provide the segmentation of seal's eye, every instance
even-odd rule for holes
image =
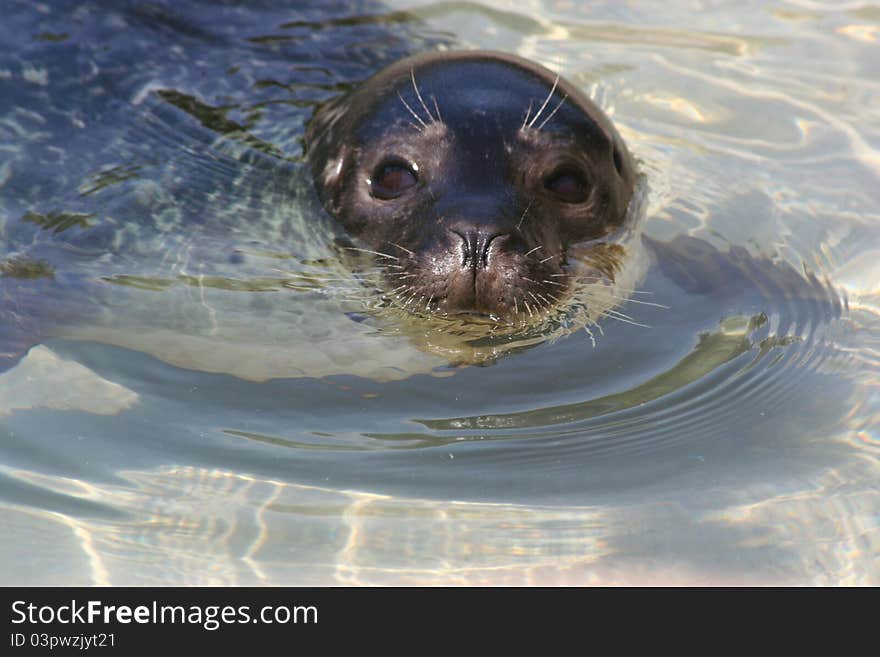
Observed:
[[[416,184],[418,180],[415,167],[399,161],[387,161],[380,164],[375,170],[369,181],[372,195],[376,198],[386,200],[395,198]]]
[[[552,193],[557,199],[565,203],[569,203],[573,204],[585,202],[589,195],[589,188],[585,177],[579,170],[567,167],[563,167],[554,171],[552,174],[545,179],[544,184],[545,189]]]

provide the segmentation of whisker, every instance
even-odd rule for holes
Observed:
[[[400,93],[401,92],[397,92],[398,97],[410,113],[418,122],[426,130],[428,126],[424,121],[412,108],[406,101]]]
[[[281,285],[309,285],[312,287],[320,287],[325,284],[340,283],[357,283],[356,279],[346,279],[342,278],[334,279],[315,279],[291,277],[281,281]]]
[[[644,328],[650,328],[649,326],[641,323],[637,322],[628,316],[622,315],[612,310],[608,310],[602,315],[621,322],[627,324]]]
[[[415,256],[414,252],[398,244],[393,242],[389,242],[389,244],[398,248],[409,254],[411,256]]]
[[[552,111],[542,122],[535,130],[540,131],[544,126],[555,114],[568,97],[566,93],[560,101]]]
[[[434,123],[435,121],[422,97],[416,82],[413,69],[411,69],[411,78],[413,87],[415,91],[417,97],[423,108],[430,119],[431,123]]]
[[[549,302],[545,297],[542,303],[540,298],[530,291],[528,293],[532,298],[535,302],[538,308],[544,308],[545,312],[549,312],[549,307],[553,305]]]
[[[522,125],[520,130],[524,130],[529,120],[533,105],[533,101],[534,100],[530,99],[526,114]]]
[[[273,268],[270,271],[283,275],[289,278],[301,278],[313,280],[344,280],[344,277],[330,277],[324,274],[319,273],[297,272],[293,272],[281,269]]]
[[[516,227],[516,230],[519,231],[522,224],[532,204],[532,200],[530,200],[525,209]]]
[[[615,296],[616,299],[630,303],[660,308],[662,309],[669,310],[672,308],[666,305],[657,303],[638,300],[629,298],[625,296]]]
[[[394,260],[399,262],[399,258],[388,254],[376,251],[354,247],[345,247],[346,249],[356,251],[367,253],[380,256]]]
[[[524,257],[526,257],[538,250],[542,249],[542,245],[541,245],[536,246],[536,247],[524,254]]]
[[[612,313],[618,317],[629,320],[632,320],[633,318],[626,314],[620,311],[616,310],[612,308],[609,308],[607,312]]]
[[[532,128],[534,124],[543,112],[556,90],[560,78],[558,74],[555,79],[554,83],[547,97],[541,106],[538,111],[532,119],[528,124],[528,128]]]
[[[610,295],[614,298],[624,301],[631,301],[634,303],[649,305],[656,305],[665,308],[669,308],[660,304],[654,304],[651,302],[642,301],[630,298],[631,295],[644,294],[653,294],[652,292],[625,288],[615,286],[615,290],[621,293],[621,295]],[[597,283],[608,283],[607,278],[600,276],[589,277],[585,276],[577,277],[578,283],[583,283],[589,285],[594,285]]]

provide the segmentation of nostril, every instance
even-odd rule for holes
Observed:
[[[460,241],[461,264],[464,269],[482,269],[487,267],[489,263],[489,257],[490,247],[493,242],[499,238],[505,238],[508,236],[502,233],[488,234],[477,231],[467,231],[451,230],[451,232],[458,236]]]
[[[483,242],[482,237],[478,231],[465,231],[453,230],[452,232],[460,238],[460,259],[462,268],[467,269],[474,269],[484,266],[483,247]]]

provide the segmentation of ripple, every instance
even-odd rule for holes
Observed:
[[[14,540],[1,544],[4,582],[231,584],[875,583],[877,544],[878,371],[878,152],[877,9],[858,4],[799,2],[745,9],[722,3],[697,13],[681,3],[417,2],[412,13],[366,3],[355,16],[320,3],[178,4],[161,1],[114,10],[90,3],[13,3],[2,27],[0,137],[1,335],[49,314],[78,317],[0,378],[2,511]],[[440,341],[430,355],[407,332],[383,327],[351,290],[368,279],[346,271],[302,164],[300,138],[312,109],[405,53],[449,46],[450,41],[521,53],[561,70],[613,116],[651,183],[643,280],[631,285],[642,294],[619,309],[643,327],[605,317],[591,340],[582,330],[562,336],[529,335],[513,350],[491,336],[480,344],[492,356],[466,367]]]
[[[528,444],[545,451],[546,462],[570,459],[573,464],[603,454],[618,456],[625,453],[638,453],[689,442],[696,443],[725,433],[742,421],[743,408],[757,421],[772,409],[784,406],[797,393],[807,377],[823,373],[827,361],[838,354],[826,335],[829,325],[842,316],[843,308],[838,292],[812,275],[805,277],[781,267],[760,269],[757,261],[750,259],[741,262],[765,295],[778,301],[773,315],[736,316],[725,319],[714,330],[701,334],[692,351],[661,373],[624,390],[574,403],[538,407],[517,412],[414,420],[430,431],[395,434],[369,432],[364,436],[395,449],[400,444],[434,447],[456,443],[464,450],[466,443],[515,442],[506,455],[496,454],[499,458],[515,460]]]

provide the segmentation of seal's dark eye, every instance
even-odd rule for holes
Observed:
[[[372,195],[376,198],[384,200],[392,199],[397,197],[417,183],[418,179],[414,166],[395,161],[381,163],[375,170],[369,181]]]
[[[587,200],[589,193],[589,189],[585,176],[579,171],[575,169],[566,167],[558,169],[545,179],[544,184],[545,188],[561,201],[567,203],[581,203]]]

